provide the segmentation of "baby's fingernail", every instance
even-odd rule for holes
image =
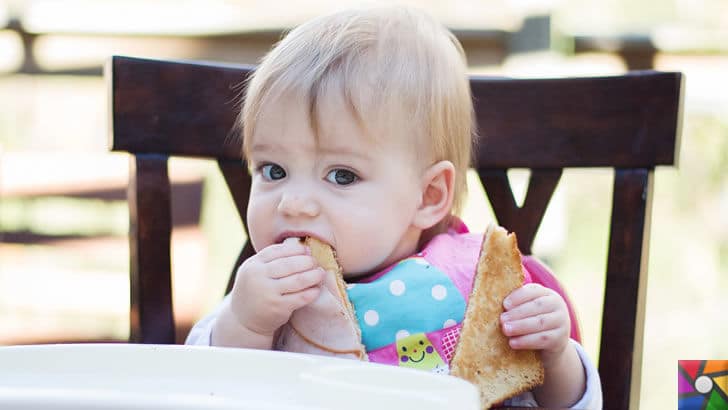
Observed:
[[[511,303],[510,299],[506,298],[503,302],[503,305],[505,309],[510,309],[511,305]]]
[[[505,322],[508,321],[509,317],[510,316],[506,313],[504,313],[500,315],[501,322]]]
[[[512,324],[508,323],[504,323],[503,325],[505,333],[509,333],[511,332],[513,327]]]

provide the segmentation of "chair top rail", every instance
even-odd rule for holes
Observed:
[[[676,165],[680,134],[682,74],[674,72],[638,71],[624,75],[600,77],[522,79],[474,76],[470,79],[477,114],[478,134],[474,165],[479,169],[520,167],[533,168],[594,167],[649,168],[659,165]],[[114,56],[106,67],[110,90],[109,147],[115,151],[229,159],[241,159],[241,140],[235,125],[246,78],[252,72],[253,66],[183,61],[163,61]]]

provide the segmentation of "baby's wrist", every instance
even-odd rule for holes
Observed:
[[[554,350],[549,350],[545,349],[541,351],[541,358],[544,368],[557,367],[566,360],[568,349],[569,351],[569,343],[567,342],[562,348]]]
[[[260,324],[255,322],[255,320],[251,321],[241,317],[235,313],[235,318],[236,322],[240,328],[240,332],[254,338],[263,339],[263,340],[268,339],[272,340],[277,330],[277,328],[268,329],[267,326],[260,326]]]
[[[271,349],[273,341],[273,334],[269,335],[254,330],[242,322],[238,316],[231,309],[225,309],[220,314],[213,329],[211,341],[213,345],[233,347],[242,347],[264,349]]]
[[[261,320],[261,318],[250,314],[251,312],[246,309],[236,309],[236,307],[231,305],[223,312],[229,317],[231,321],[234,321],[240,332],[255,336],[272,338],[277,329],[278,328],[267,329],[271,321],[269,320]]]
[[[270,330],[259,328],[239,321],[239,324],[244,332],[252,336],[260,338],[268,338],[272,339],[277,329]]]

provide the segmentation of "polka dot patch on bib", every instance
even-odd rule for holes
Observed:
[[[381,277],[370,283],[360,283],[346,290],[354,307],[362,332],[362,340],[368,351],[394,343],[398,340],[413,334],[431,332],[462,322],[466,306],[464,298],[446,274],[420,257],[412,257],[402,261]]]

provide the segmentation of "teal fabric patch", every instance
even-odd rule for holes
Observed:
[[[396,342],[398,339],[419,333],[427,333],[439,330],[462,322],[466,306],[464,298],[450,279],[442,270],[430,264],[423,257],[411,257],[400,262],[387,273],[373,282],[350,285],[347,291],[355,310],[362,332],[362,340],[368,352]]]

